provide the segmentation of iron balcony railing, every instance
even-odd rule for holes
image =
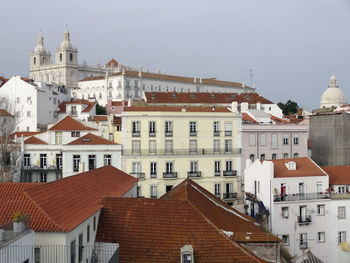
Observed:
[[[232,136],[232,131],[225,131],[225,136]]]
[[[215,171],[214,174],[214,176],[220,176],[221,172],[219,171]]]
[[[223,193],[223,199],[233,199],[237,198],[237,193]]]
[[[129,174],[136,176],[134,177],[138,178],[143,179],[145,178],[145,173],[140,172],[136,173],[133,172]]]
[[[289,201],[299,201],[308,200],[323,199],[327,199],[331,198],[331,195],[328,193],[305,193],[303,194],[292,194],[278,195],[274,195],[274,202]]]
[[[156,135],[156,131],[149,131],[149,137],[155,137]]]
[[[36,165],[24,166],[24,164],[22,169],[26,171],[62,171],[62,164],[61,166],[55,165],[50,165],[46,166],[40,165]]]
[[[230,171],[223,171],[223,176],[237,176],[237,170],[232,170]]]
[[[163,173],[163,178],[168,179],[173,179],[177,178],[177,172],[172,172],[170,173]]]
[[[303,224],[307,224],[311,223],[311,215],[306,215],[308,216],[298,216],[298,222],[301,226]]]
[[[220,131],[214,131],[214,136],[220,136]]]
[[[140,131],[132,131],[132,136],[135,137],[140,137]]]
[[[137,155],[144,156],[156,155],[160,156],[169,155],[223,155],[240,155],[241,153],[241,148],[235,148],[229,149],[225,148],[219,149],[204,148],[201,148],[197,149],[158,149],[150,151],[149,149],[123,149],[122,151],[122,155],[127,156]]]
[[[190,135],[191,137],[196,136],[197,136],[197,131],[190,131]]]
[[[165,131],[165,137],[172,137],[173,136],[173,132],[171,131]]]
[[[188,174],[188,177],[201,177],[201,171],[190,171],[186,174]]]

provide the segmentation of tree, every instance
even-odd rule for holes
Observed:
[[[298,108],[298,104],[296,102],[289,100],[284,104],[281,102],[280,101],[277,105],[281,108],[279,109],[282,109],[283,114],[286,115],[293,114],[297,113]]]
[[[102,106],[100,106],[97,102],[96,107],[96,115],[106,115],[106,108]]]

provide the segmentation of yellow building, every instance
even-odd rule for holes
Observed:
[[[133,106],[125,108],[122,114],[122,138],[123,144],[122,169],[126,172],[139,178],[139,196],[156,198],[161,196],[186,178],[191,178],[207,190],[231,204],[235,204],[241,192],[240,180],[241,162],[241,115],[226,108],[194,107],[166,107]]]

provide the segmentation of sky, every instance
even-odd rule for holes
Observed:
[[[321,95],[327,89],[330,77],[333,71],[340,87],[350,101],[350,0],[212,0],[142,0],[115,1],[65,0],[56,1],[32,0],[1,0],[0,25],[0,75],[8,77],[15,75],[29,76],[29,54],[35,48],[38,34],[42,31],[45,47],[53,53],[61,43],[66,24],[71,34],[71,41],[78,49],[79,63],[86,59],[89,65],[102,64],[113,58],[125,65],[147,68],[152,71],[163,70],[168,74],[196,77],[215,77],[219,79],[240,82],[251,85],[249,70],[253,70],[256,92],[274,102],[293,100],[306,110],[318,108]]]

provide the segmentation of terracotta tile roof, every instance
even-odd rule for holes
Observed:
[[[96,115],[92,117],[89,117],[89,121],[100,121],[98,122],[103,121],[108,121],[108,116],[106,115]]]
[[[17,136],[17,138],[22,137],[23,134],[23,137],[27,137],[42,133],[42,131],[38,132],[31,132],[17,131],[19,132],[14,132],[16,133],[11,134],[11,138],[15,138],[13,137]]]
[[[255,225],[254,221],[251,217],[241,213],[235,209],[231,207],[196,183],[191,180],[187,179],[160,198],[162,199],[171,200],[184,200],[188,202],[200,212],[207,221],[209,221],[218,228],[226,231],[230,231],[234,233],[232,239],[239,242],[280,242],[280,239],[271,234],[264,232],[259,226]],[[246,239],[247,233],[251,233],[249,241]]]
[[[4,109],[0,109],[0,116],[9,116],[13,117],[15,116],[11,114]]]
[[[277,117],[273,115],[269,114],[271,119],[272,120],[277,124],[286,124],[290,123],[289,120],[285,120]]]
[[[230,110],[224,107],[177,107],[157,106],[156,107],[150,106],[132,106],[124,108],[124,111],[151,111],[170,112],[183,112],[183,108],[186,112],[231,112]]]
[[[246,102],[250,104],[255,104],[259,102],[263,104],[274,104],[268,100],[256,93],[240,93],[242,94],[234,93],[189,93],[167,92],[145,92],[146,101],[149,103],[175,103],[182,104],[197,103],[204,104],[202,103],[211,104],[230,104],[235,101],[239,103]]]
[[[111,104],[113,106],[123,106],[123,102],[121,101],[112,101]],[[129,102],[128,104],[128,101],[124,101],[124,106],[128,106]]]
[[[114,59],[111,59],[108,63],[107,61],[106,67],[117,67],[119,63],[113,58]]]
[[[96,130],[96,129],[86,126],[81,123],[70,116],[68,114],[66,117],[59,121],[54,125],[50,128],[47,130],[61,130],[65,131],[78,130]]]
[[[99,136],[93,135],[95,134],[88,133],[88,134],[73,141],[66,145],[118,145],[112,141],[105,139]]]
[[[350,166],[322,166],[322,169],[328,174],[329,178],[329,182],[331,185],[335,185],[350,184]]]
[[[129,191],[136,183],[137,179],[127,174],[112,166],[105,166],[100,168],[52,182],[33,186],[32,184],[14,183],[0,183],[0,213],[14,213],[18,211],[30,214],[31,218],[31,229],[40,232],[68,232],[76,227],[101,208],[101,204],[102,196],[107,195],[120,197]],[[9,197],[9,193],[13,193]]]
[[[123,118],[114,116],[113,124],[117,125],[121,125],[122,123],[122,119]]]
[[[189,202],[180,200],[148,199],[138,199],[105,197],[102,202],[103,208],[100,216],[98,229],[96,239],[97,242],[115,242],[120,245],[119,256],[121,262],[158,262],[167,263],[180,262],[180,248],[187,244],[193,245],[195,262],[199,263],[206,262],[216,263],[217,262],[265,262],[254,255],[236,242],[231,240],[228,236],[205,219],[197,209],[192,206]]]
[[[65,113],[66,111],[66,105],[71,104],[82,104],[88,106],[81,112],[89,112],[93,107],[96,103],[97,102],[91,102],[87,100],[79,99],[75,100],[72,100],[68,102],[63,102],[58,106],[60,110],[59,109],[59,113]]]
[[[286,177],[298,177],[319,176],[326,176],[327,174],[315,163],[308,157],[304,157],[300,158],[281,159],[273,160],[269,160],[274,163],[274,176],[275,178]],[[296,164],[296,170],[288,170],[286,166],[286,164],[291,161],[294,161]]]
[[[34,136],[32,136],[30,137],[24,141],[24,144],[39,144],[46,145],[48,144],[44,141]]]
[[[242,113],[242,122],[245,123],[251,123],[249,124],[257,123],[253,118],[246,113]]]
[[[5,78],[0,76],[0,87],[6,83],[9,79]]]

